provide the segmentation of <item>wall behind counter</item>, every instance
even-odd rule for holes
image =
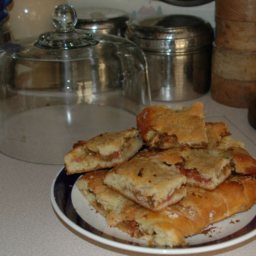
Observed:
[[[113,8],[123,10],[127,12],[131,17],[137,19],[141,19],[150,16],[154,16],[160,14],[166,15],[171,14],[185,14],[198,16],[211,23],[212,26],[215,27],[215,21],[214,17],[215,13],[215,1],[203,5],[191,7],[184,7],[176,6],[162,2],[154,0],[68,0],[68,3],[72,4],[76,9],[80,8],[93,7],[100,7]]]

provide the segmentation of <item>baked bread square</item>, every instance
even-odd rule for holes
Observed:
[[[208,148],[213,150],[218,149],[225,151],[229,151],[231,155],[233,164],[233,169],[236,173],[248,175],[256,174],[256,159],[245,149],[245,145],[241,142],[233,138],[231,133],[225,123],[221,122],[214,123],[206,123],[207,134],[208,138]]]
[[[167,149],[172,147],[181,146],[188,146],[196,148],[200,148],[205,147],[208,142],[205,125],[203,109],[203,103],[198,102],[190,107],[186,107],[178,110],[169,108],[165,106],[151,106],[147,107],[141,112],[137,116],[137,126],[143,139],[148,146],[152,148]]]
[[[177,202],[183,198],[186,194],[186,190],[184,185],[186,182],[186,177],[179,172],[174,164],[171,164],[171,159],[168,163],[158,158],[156,153],[139,154],[130,160],[119,165],[111,170],[106,176],[104,181],[106,185],[117,191],[123,195],[144,207],[154,211],[158,211],[169,205]]]
[[[132,237],[140,238],[146,241],[149,246],[166,247],[166,246],[171,247],[185,245],[185,239],[179,229],[173,228],[169,222],[167,217],[159,212],[153,212],[135,203],[114,190],[105,185],[103,181],[108,171],[106,170],[100,170],[87,173],[80,177],[76,184],[75,184],[89,202],[101,215],[105,217],[106,221],[110,227],[115,227],[128,234]]]
[[[182,151],[182,155],[184,159],[184,164],[180,167],[181,173],[187,177],[187,184],[200,187],[205,189],[212,190],[218,186],[231,175],[232,167],[231,156],[229,152],[220,150],[196,149],[187,148]]]
[[[199,187],[210,190],[214,189],[218,186],[226,179],[229,177],[233,169],[232,155],[230,151],[214,148],[216,149],[195,149],[188,147],[183,147],[179,148],[174,148],[166,150],[149,152],[146,153],[145,156],[152,161],[157,161],[163,164],[170,166],[175,166],[176,171],[177,170],[186,177],[186,184]]]
[[[213,191],[206,190],[196,187],[188,186],[187,191],[187,196],[179,202],[160,211],[152,211],[141,206],[128,199],[105,185],[103,181],[109,170],[102,170],[100,171],[94,171],[90,173],[85,173],[75,184],[80,190],[97,212],[104,216],[108,224],[112,227],[116,227],[134,237],[143,239],[147,242],[149,246],[167,248],[185,246],[187,237],[200,233],[209,225],[243,211],[245,211],[252,207],[256,200],[256,178],[245,176],[230,177]]]
[[[219,145],[223,139],[231,134],[227,125],[223,122],[206,122],[206,132],[208,140],[208,148],[213,148],[213,149],[219,146]]]
[[[80,141],[74,145],[72,150],[65,155],[64,159],[65,167],[67,174],[81,173],[99,169],[110,168],[127,160],[133,156],[139,151],[143,144],[141,138],[137,129],[133,128],[118,132],[104,133],[86,141]]]

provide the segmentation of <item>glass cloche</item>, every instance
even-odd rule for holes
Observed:
[[[54,11],[53,20],[55,31],[44,33],[34,40],[28,39],[17,42],[10,42],[3,45],[1,49],[0,117],[0,152],[20,160],[36,163],[55,164],[62,164],[64,155],[77,140],[85,140],[103,132],[121,130],[135,125],[135,114],[145,105],[150,104],[150,93],[147,75],[147,67],[143,53],[135,44],[123,38],[110,35],[97,35],[75,29],[77,18],[75,10],[69,5],[59,5]]]

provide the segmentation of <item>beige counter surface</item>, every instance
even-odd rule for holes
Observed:
[[[0,256],[69,256],[108,256],[131,255],[141,255],[130,252],[124,251],[100,244],[82,236],[71,230],[57,217],[52,208],[50,200],[50,189],[53,181],[62,166],[60,165],[42,165],[24,162],[10,158],[7,156],[0,154],[0,249]],[[247,119],[247,109],[237,109],[221,105],[213,101],[207,95],[198,100],[205,102],[206,110],[206,116],[211,120],[225,119],[231,125],[235,135],[245,137],[248,144],[248,149],[255,157],[256,153],[256,130],[249,126]],[[247,241],[222,250],[200,255],[237,256],[254,256],[256,251],[256,237]],[[184,104],[189,104],[192,102],[187,102]]]

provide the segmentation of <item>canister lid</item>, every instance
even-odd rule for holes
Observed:
[[[194,16],[188,15],[170,15],[166,16],[162,16],[149,18],[139,21],[133,21],[128,24],[128,37],[140,46],[143,50],[156,51],[165,51],[176,52],[192,50],[211,44],[213,40],[213,30],[210,24],[202,19]]]
[[[83,8],[77,10],[78,21],[77,24],[77,28],[98,30],[116,28],[120,26],[120,25],[123,26],[129,19],[129,17],[127,13],[123,11],[118,9],[108,8]]]

